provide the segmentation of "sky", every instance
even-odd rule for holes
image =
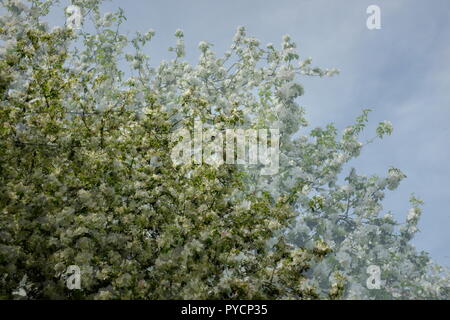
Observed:
[[[450,267],[450,166],[448,162],[450,155],[450,0],[341,0],[279,0],[275,1],[237,0],[195,0],[185,1],[163,0],[111,0],[104,5],[105,12],[123,8],[128,18],[122,29],[132,34],[136,31],[157,30],[149,52],[153,65],[173,57],[166,49],[175,43],[174,33],[179,28],[184,31],[188,60],[195,63],[199,54],[197,44],[203,40],[213,43],[216,51],[222,53],[227,50],[237,27],[245,26],[249,35],[256,37],[263,43],[279,44],[283,35],[288,34],[297,44],[301,58],[313,57],[313,64],[324,68],[335,67],[341,71],[340,75],[330,78],[301,78],[306,93],[298,102],[305,107],[311,126],[322,126],[331,122],[342,129],[353,122],[364,108],[372,109],[368,131],[373,133],[378,122],[389,119],[394,125],[393,135],[366,147],[359,158],[351,163],[360,174],[385,174],[390,166],[399,168],[408,176],[396,191],[386,193],[384,211],[390,211],[401,221],[405,221],[409,205],[408,200],[412,192],[425,202],[423,215],[419,226],[420,231],[414,242],[418,249],[429,252],[434,261]],[[366,25],[367,16],[366,10],[369,5],[378,5],[381,10],[381,30],[369,30]]]

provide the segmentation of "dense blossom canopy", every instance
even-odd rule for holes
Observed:
[[[101,15],[98,0],[72,1],[84,13],[84,26],[80,31],[66,26],[51,28],[43,21],[55,1],[0,0],[5,11],[0,21],[0,297],[95,299],[269,299],[348,298],[449,298],[441,288],[448,287],[448,273],[410,245],[421,213],[419,200],[413,197],[407,220],[400,229],[390,213],[383,213],[381,203],[386,189],[394,190],[405,176],[399,169],[390,168],[386,177],[357,175],[355,168],[343,176],[343,166],[359,155],[363,144],[357,139],[368,119],[368,109],[340,135],[333,125],[313,129],[309,135],[303,135],[307,126],[303,108],[296,104],[304,89],[296,79],[302,76],[330,76],[338,72],[312,67],[311,59],[301,59],[292,40],[285,35],[279,50],[272,44],[262,47],[258,40],[247,36],[244,27],[238,28],[229,51],[222,57],[216,56],[208,42],[199,43],[200,58],[196,66],[185,61],[184,31],[176,30],[172,59],[152,68],[145,48],[155,34],[153,30],[129,38],[119,31],[125,17],[123,11]],[[280,171],[273,176],[261,175],[260,166],[222,165],[218,167],[189,163],[173,165],[169,152],[178,144],[170,136],[180,127],[192,129],[196,120],[219,130],[242,128],[280,130]],[[371,265],[381,266],[383,283],[380,290],[368,290],[366,268]],[[82,271],[81,290],[69,290],[65,283],[67,267],[78,265]],[[391,124],[386,121],[379,124],[375,135],[380,138],[393,132]]]

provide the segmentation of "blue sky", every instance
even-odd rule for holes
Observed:
[[[394,135],[366,147],[359,159],[352,163],[360,174],[384,174],[390,166],[399,167],[408,177],[395,192],[388,192],[384,205],[385,211],[391,210],[399,220],[404,220],[409,208],[408,200],[411,192],[425,201],[424,212],[415,241],[417,247],[430,253],[435,262],[450,266],[450,251],[447,246],[450,242],[450,124],[450,0],[370,0],[347,0],[343,1],[319,0],[237,1],[198,0],[184,1],[162,0],[154,1],[136,0],[130,1],[114,0],[106,3],[104,11],[114,11],[119,7],[125,9],[128,20],[123,29],[132,32],[156,29],[156,35],[149,52],[154,65],[173,56],[166,49],[174,44],[174,31],[179,28],[184,30],[188,59],[195,63],[198,56],[197,43],[202,40],[212,42],[217,52],[222,53],[228,49],[237,26],[243,25],[251,35],[266,43],[280,43],[283,34],[289,34],[297,44],[302,57],[312,57],[314,64],[323,67],[335,67],[341,70],[340,76],[327,79],[304,78],[305,95],[300,101],[312,126],[323,125],[333,121],[339,128],[345,128],[365,108],[373,109],[370,119],[372,133],[378,121],[389,120],[394,124]],[[373,3],[381,8],[381,30],[368,30],[366,26],[366,9]]]

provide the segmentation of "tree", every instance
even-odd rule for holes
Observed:
[[[316,298],[320,296],[308,283],[304,272],[314,260],[322,258],[330,249],[320,240],[310,251],[290,245],[278,231],[292,223],[295,213],[287,203],[287,197],[276,199],[267,194],[252,197],[250,206],[245,201],[245,187],[238,167],[227,165],[218,167],[190,163],[173,165],[169,152],[178,142],[171,139],[171,133],[181,126],[191,128],[195,119],[223,128],[235,126],[244,121],[244,114],[235,107],[212,113],[211,108],[217,98],[207,93],[212,90],[211,77],[221,77],[223,66],[214,65],[206,44],[201,44],[202,56],[199,65],[194,68],[179,60],[183,55],[182,32],[177,30],[176,59],[162,64],[155,70],[149,69],[142,48],[153,35],[152,30],[129,41],[118,29],[124,18],[122,11],[101,16],[97,1],[79,1],[74,3],[92,16],[96,33],[78,32],[66,27],[50,29],[41,20],[49,11],[54,1],[35,1],[28,7],[17,1],[1,1],[8,13],[1,18],[0,33],[3,41],[1,57],[0,205],[0,249],[1,297],[96,299],[219,299]],[[71,265],[81,268],[81,290],[71,290],[66,286],[67,270]],[[131,62],[138,75],[127,79],[117,64],[122,56]],[[338,274],[328,293],[328,297],[338,297],[343,287]],[[123,53],[130,42],[134,48],[135,54]]]
[[[299,135],[308,126],[303,109],[297,103],[296,99],[303,94],[303,87],[296,81],[296,76],[335,74],[334,70],[326,72],[316,68],[309,68],[311,59],[301,60],[295,49],[296,45],[286,35],[283,40],[282,51],[277,53],[270,44],[267,64],[272,72],[270,82],[258,81],[256,74],[264,74],[265,68],[253,71],[252,79],[258,90],[258,97],[249,98],[248,108],[255,111],[252,122],[261,127],[278,128],[282,133],[280,163],[280,171],[278,175],[267,177],[252,168],[247,169],[247,188],[255,193],[268,192],[275,198],[289,193],[291,207],[298,213],[294,224],[285,230],[290,242],[302,247],[310,248],[317,240],[325,241],[333,251],[311,269],[312,283],[317,287],[327,288],[325,284],[334,273],[338,272],[344,276],[347,282],[343,298],[352,299],[448,299],[448,288],[450,284],[450,274],[448,270],[432,262],[427,253],[417,251],[410,241],[418,231],[417,226],[421,213],[421,201],[414,196],[410,198],[411,207],[405,223],[399,224],[390,212],[383,213],[382,201],[386,190],[394,190],[406,176],[398,168],[389,168],[387,177],[358,175],[353,167],[345,176],[342,169],[354,158],[358,157],[363,146],[392,133],[392,124],[386,120],[379,124],[373,139],[363,142],[359,141],[359,136],[365,128],[370,110],[364,110],[353,125],[347,126],[340,135],[333,124],[312,129],[308,135]],[[366,270],[373,265],[380,267],[382,284],[379,290],[368,289],[366,282],[370,275]],[[244,29],[239,29],[236,37],[237,45],[252,43],[252,39],[246,37]],[[239,67],[243,69],[252,61],[254,67],[258,61],[242,58]],[[262,55],[265,51],[257,47],[255,56]]]
[[[182,30],[175,32],[174,58],[152,68],[145,50],[154,35],[153,30],[130,39],[119,31],[125,16],[122,12],[100,15],[99,0],[72,1],[84,12],[85,25],[80,32],[64,26],[50,30],[42,20],[55,2],[33,0],[28,7],[17,1],[1,1],[8,13],[0,21],[1,48],[0,81],[1,106],[0,157],[0,249],[1,297],[11,297],[14,291],[30,298],[115,298],[168,299],[189,298],[260,299],[349,298],[447,298],[439,287],[448,286],[448,275],[410,244],[420,216],[420,201],[414,198],[407,223],[398,231],[391,215],[380,215],[384,189],[395,189],[404,177],[400,170],[391,167],[386,178],[358,176],[354,169],[342,177],[343,166],[359,154],[363,144],[357,139],[367,123],[368,110],[340,135],[334,126],[313,129],[309,136],[299,136],[299,130],[307,127],[304,111],[296,102],[304,92],[297,76],[332,76],[338,71],[311,67],[311,59],[301,60],[290,37],[285,36],[279,50],[270,44],[263,48],[257,39],[247,36],[244,28],[238,28],[229,51],[222,57],[216,56],[208,42],[199,43],[200,59],[196,66],[184,61],[185,49]],[[281,134],[280,172],[270,176],[261,175],[261,166],[173,163],[169,153],[181,142],[170,138],[180,127],[192,132],[195,120],[222,131],[229,129],[279,129]],[[366,289],[368,265],[380,265],[385,282],[380,290]],[[67,290],[64,273],[71,264],[82,268],[81,290]],[[392,132],[390,122],[382,122],[375,133],[380,138]],[[92,19],[92,26],[87,26],[87,17]],[[338,183],[340,177],[346,178],[346,183]]]

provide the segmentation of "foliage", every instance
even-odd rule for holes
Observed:
[[[153,30],[129,38],[119,31],[125,17],[123,12],[101,15],[99,0],[73,0],[85,13],[83,30],[77,31],[64,27],[50,28],[42,21],[56,2],[33,0],[29,6],[19,1],[3,0],[2,5],[7,12],[0,20],[0,104],[0,294],[3,299],[25,295],[29,298],[98,299],[301,299],[320,298],[448,298],[439,288],[448,286],[448,273],[432,263],[426,254],[417,252],[411,244],[421,212],[419,199],[411,198],[412,208],[404,225],[400,229],[390,213],[382,214],[381,202],[386,189],[394,190],[405,176],[399,169],[390,168],[387,177],[357,175],[355,168],[343,176],[343,167],[359,154],[363,145],[358,138],[366,126],[369,109],[340,134],[333,125],[312,129],[309,135],[301,135],[307,126],[303,109],[296,102],[304,92],[296,78],[300,76],[330,76],[338,72],[313,67],[310,59],[301,60],[290,37],[284,36],[280,50],[271,44],[263,48],[257,39],[247,36],[244,28],[238,28],[229,51],[218,58],[207,41],[199,44],[200,58],[195,66],[184,60],[185,51],[183,31],[177,29],[173,59],[152,67],[144,50],[155,34]],[[282,132],[279,175],[261,177],[259,167],[224,165],[217,167],[188,163],[174,167],[169,154],[177,142],[169,138],[180,127],[192,129],[195,119],[221,130],[236,128],[277,128]],[[70,264],[82,267],[82,290],[69,290],[65,283],[65,271]],[[365,288],[368,265],[380,265],[384,282],[380,291]],[[392,125],[386,121],[377,126],[376,137],[392,134]]]
[[[251,197],[251,204],[243,203],[244,188],[239,170],[233,166],[214,167],[190,164],[173,166],[169,154],[176,141],[171,141],[170,134],[179,126],[191,127],[195,118],[225,129],[243,121],[243,115],[234,108],[211,112],[211,105],[217,104],[219,96],[208,95],[214,83],[227,75],[203,44],[201,62],[195,68],[176,60],[161,64],[157,70],[148,69],[141,47],[153,36],[153,31],[129,40],[111,25],[119,26],[124,17],[122,12],[101,16],[96,1],[79,2],[85,11],[91,11],[96,31],[92,34],[64,28],[49,29],[39,18],[47,13],[53,2],[34,1],[30,8],[16,1],[1,1],[9,13],[1,18],[2,53],[1,68],[0,196],[1,214],[0,252],[1,296],[7,298],[24,296],[35,299],[85,299],[220,299],[303,299],[319,297],[303,273],[315,259],[321,259],[330,249],[321,241],[310,251],[292,246],[277,231],[291,223],[295,213],[283,198],[278,199],[265,195]],[[70,291],[65,284],[65,271],[70,264],[80,266],[82,271],[81,290]],[[140,75],[126,79],[117,63],[123,57],[128,59]],[[246,90],[228,79],[233,94],[242,94]],[[182,41],[178,40],[177,59],[183,56]],[[124,52],[129,42],[136,52],[132,55]],[[336,287],[343,286],[337,281],[329,295],[337,297]],[[177,31],[177,38],[182,39],[182,33]]]

